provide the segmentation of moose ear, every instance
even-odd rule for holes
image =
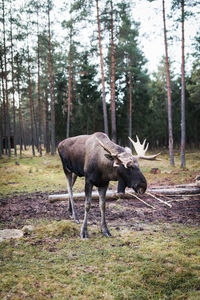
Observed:
[[[109,154],[104,154],[105,157],[110,160],[113,161],[115,159]]]

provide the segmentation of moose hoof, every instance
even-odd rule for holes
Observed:
[[[102,229],[102,234],[107,237],[108,237],[112,236],[108,229],[104,229],[103,231]]]
[[[86,232],[81,232],[81,239],[88,239],[88,233]]]

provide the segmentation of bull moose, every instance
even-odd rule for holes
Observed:
[[[67,178],[69,198],[69,210],[76,223],[79,223],[76,210],[73,199],[73,186],[76,180],[77,176],[85,176],[85,211],[83,224],[81,230],[81,238],[88,238],[87,221],[91,203],[92,186],[98,187],[99,199],[99,205],[101,213],[101,231],[106,237],[111,236],[111,234],[107,227],[105,213],[105,195],[110,181],[118,181],[118,192],[123,193],[126,187],[132,188],[137,193],[145,193],[147,186],[147,182],[138,165],[138,158],[149,159],[154,160],[160,153],[150,156],[146,156],[145,153],[147,151],[148,145],[144,149],[145,141],[141,145],[137,136],[137,142],[135,142],[129,138],[133,145],[137,153],[137,156],[133,156],[130,148],[125,148],[118,145],[111,141],[106,134],[99,132],[89,135],[82,135],[68,138],[59,143],[58,150],[66,177]]]

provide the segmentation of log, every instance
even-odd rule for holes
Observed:
[[[184,195],[191,194],[189,195],[199,194],[200,192],[200,187],[195,186],[197,187],[179,188],[152,188],[147,190],[147,195],[149,191],[151,194],[163,195],[167,195],[171,196],[176,195]],[[134,194],[131,196],[132,195],[128,192],[124,193],[117,193],[111,190],[108,190],[106,194],[106,199],[112,199],[110,200],[127,198],[129,199],[132,198]],[[55,202],[61,200],[61,201],[65,201],[69,199],[69,194],[59,194],[55,195],[49,195],[47,199],[51,202]],[[85,194],[86,193],[83,192],[79,193],[75,193],[73,196],[74,199],[83,200],[85,199]],[[97,200],[99,197],[98,191],[93,191],[92,194],[92,199]]]
[[[118,193],[111,191],[113,190],[108,190],[106,194],[106,199],[111,199],[111,200],[123,198],[131,198],[131,196],[129,194],[125,193]],[[61,200],[61,201],[65,201],[69,199],[69,194],[58,194],[56,195],[50,195],[48,196],[48,200],[51,202],[55,202]],[[85,193],[83,192],[79,193],[74,193],[73,195],[73,199],[84,200],[85,198]],[[92,194],[92,199],[96,200],[100,198],[99,197],[98,191],[93,191]]]
[[[168,195],[179,195],[184,194],[182,195],[189,194],[196,194],[200,193],[200,187],[189,187],[191,188],[187,187],[189,188],[160,188],[154,189],[150,189],[148,190],[152,192],[150,193],[158,194],[163,195],[161,194]]]

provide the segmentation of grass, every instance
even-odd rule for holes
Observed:
[[[165,224],[159,225],[144,225],[142,231],[138,231],[125,229],[121,231],[113,230],[114,238],[103,238],[93,227],[90,240],[82,241],[75,233],[79,226],[72,224],[73,234],[69,234],[70,224],[62,231],[55,223],[47,226],[51,227],[50,231],[40,224],[40,229],[29,236],[20,240],[0,243],[1,270],[0,279],[0,295],[1,299],[81,299],[200,299],[200,232],[199,228]],[[42,230],[44,234],[40,235]]]
[[[4,196],[15,193],[33,192],[40,191],[55,192],[63,190],[66,190],[66,179],[62,167],[60,159],[58,155],[53,156],[47,155],[40,157],[32,157],[29,152],[25,152],[23,159],[18,159],[13,157],[10,159],[4,157],[0,159],[0,196]],[[187,168],[180,169],[180,160],[179,153],[175,153],[175,167],[169,166],[169,159],[167,154],[161,154],[161,161],[148,161],[140,160],[140,166],[149,184],[179,184],[194,181],[195,176],[200,173],[200,153],[196,152],[192,153],[186,153]],[[83,191],[84,180],[83,178],[79,178],[76,183],[74,188],[76,192]],[[159,169],[157,174],[151,174],[151,168],[157,168]],[[113,182],[109,185],[116,187],[116,183]]]
[[[13,157],[10,159],[4,157],[0,159],[0,195],[5,196],[10,194],[17,193],[44,191],[54,192],[62,190],[66,190],[67,185],[65,176],[62,167],[60,159],[58,155],[53,156],[45,155],[41,157],[32,157],[28,156],[21,159],[17,159]],[[76,190],[78,191],[82,189],[82,185],[83,179],[78,180],[76,186]]]
[[[79,236],[81,226],[69,221],[50,222],[46,220],[29,220],[28,225],[33,224],[35,228],[34,232],[29,232],[25,237],[18,240],[3,241],[0,245],[0,299],[88,299],[114,299],[118,300],[123,299],[145,300],[152,299],[186,299],[193,300],[200,299],[200,229],[194,226],[188,226],[177,224],[142,224],[138,227],[132,227],[110,228],[114,237],[108,238],[103,237],[95,225],[90,225],[90,239],[82,241]],[[2,197],[18,193],[41,191],[55,192],[66,189],[66,181],[58,155],[52,157],[47,155],[32,158],[29,154],[25,153],[26,157],[19,159],[13,158],[9,159],[5,157],[0,159],[0,192]],[[170,167],[167,154],[161,154],[162,162],[141,161],[140,166],[147,179],[149,184],[170,184],[192,182],[197,174],[200,173],[200,153],[195,152],[186,154],[187,168],[180,169],[179,153],[175,155],[176,167]],[[75,191],[83,191],[84,179],[79,179],[75,186]],[[150,173],[153,166],[159,169],[157,174]],[[116,203],[116,210],[123,210],[121,203]],[[111,186],[117,186],[112,181]]]

